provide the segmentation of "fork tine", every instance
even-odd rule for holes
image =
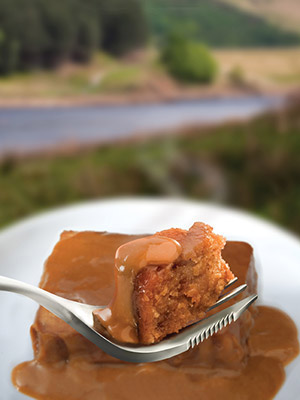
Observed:
[[[248,307],[257,299],[258,295],[252,295],[244,299],[184,329],[181,332],[166,339],[157,344],[136,346],[132,345],[124,345],[116,343],[113,343],[106,339],[110,345],[114,347],[113,351],[107,351],[108,353],[125,361],[134,362],[151,362],[158,361],[172,357],[182,353],[195,346],[232,322],[237,320]],[[100,335],[95,331],[93,331],[95,335]]]
[[[237,320],[248,307],[257,299],[258,295],[252,295],[219,312],[195,324],[188,328],[181,334],[183,339],[187,341],[188,345],[188,348],[192,348],[196,345],[203,341],[228,325],[232,322]]]
[[[227,294],[223,296],[212,306],[207,310],[209,311],[220,305],[229,300],[233,298],[242,292],[247,288],[247,284],[243,284],[233,290]]]
[[[235,321],[242,315],[244,311],[246,311],[249,307],[258,297],[257,293],[244,299],[237,303],[238,305],[239,303],[239,307],[234,313],[234,321]]]
[[[225,289],[229,288],[229,287],[235,283],[238,279],[238,277],[236,277],[232,279],[224,288]]]

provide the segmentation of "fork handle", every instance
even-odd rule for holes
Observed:
[[[69,300],[62,298],[42,289],[26,283],[13,279],[2,276],[0,276],[0,291],[6,291],[15,293],[23,295],[30,298],[60,318],[65,320],[69,315],[68,305]]]

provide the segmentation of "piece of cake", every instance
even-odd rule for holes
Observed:
[[[151,344],[159,341],[169,334],[176,333],[181,329],[194,322],[203,318],[207,309],[215,303],[227,284],[234,276],[221,256],[221,252],[225,245],[225,239],[221,236],[214,233],[211,227],[202,223],[195,223],[188,231],[180,229],[170,229],[145,238],[141,238],[123,245],[117,250],[115,268],[116,290],[115,295],[111,303],[107,308],[94,311],[94,318],[95,328],[103,332],[103,326],[113,338],[121,342]]]
[[[66,231],[61,236],[52,253],[46,261],[40,284],[41,288],[69,299],[89,304],[100,305],[109,304],[115,292],[114,272],[115,268],[115,254],[117,249],[124,244],[143,237],[136,235],[128,235],[85,231],[81,232]],[[65,361],[69,361],[74,358],[83,357],[91,362],[106,363],[124,363],[108,355],[76,331],[66,323],[42,307],[40,307],[37,313],[35,321],[31,328],[31,336],[35,358],[40,363],[49,363]],[[247,310],[236,323],[230,325],[202,343],[202,345],[168,361],[172,363],[190,357],[207,366],[214,364],[218,360],[223,365],[239,365],[245,354],[245,345],[249,332],[248,328],[250,314]],[[236,301],[247,295],[256,293],[256,283],[257,279],[253,259],[253,250],[247,243],[228,241],[222,253],[223,257],[229,265],[234,275],[238,277],[238,284],[247,283],[248,289],[239,296]],[[210,346],[211,350],[206,354],[204,350]],[[201,357],[196,356],[201,350]]]

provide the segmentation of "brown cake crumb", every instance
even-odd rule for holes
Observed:
[[[195,321],[203,318],[207,309],[215,303],[226,285],[234,276],[226,263],[222,258],[221,252],[225,245],[225,239],[221,236],[213,233],[213,229],[203,223],[195,223],[188,231],[177,229],[171,229],[155,234],[176,240],[182,246],[182,253],[174,263],[166,266],[153,265],[143,268],[137,275],[134,283],[133,302],[137,321],[139,340],[143,343],[151,343],[158,342],[167,335],[176,332]]]
[[[188,325],[204,317],[206,310],[215,303],[226,285],[234,276],[226,263],[222,258],[221,252],[225,245],[225,238],[214,233],[211,227],[199,222],[193,225],[188,231],[180,229],[172,229],[159,232],[154,235],[125,244],[118,249],[116,257],[116,292],[113,300],[107,308],[94,312],[95,328],[102,331],[104,326],[112,337],[120,341],[135,342],[146,344],[156,343],[169,334],[177,332]]]

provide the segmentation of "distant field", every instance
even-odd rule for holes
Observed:
[[[32,101],[36,100],[39,105],[39,100],[72,99],[91,99],[101,97],[105,101],[106,96],[122,95],[126,101],[131,94],[138,94],[142,100],[144,95],[153,95],[158,99],[167,97],[173,93],[183,91],[187,89],[179,85],[169,77],[163,67],[159,62],[157,52],[151,50],[134,60],[116,60],[103,54],[97,54],[89,65],[77,65],[71,64],[65,65],[53,72],[38,71],[25,74],[19,74],[0,78],[0,103],[17,100]],[[259,49],[217,50],[213,52],[219,64],[219,75],[216,82],[210,87],[199,88],[199,92],[207,93],[211,89],[214,94],[221,94],[229,88],[238,86],[242,90],[248,87],[253,87],[264,90],[288,90],[300,85],[300,47],[295,48],[273,49]]]
[[[248,82],[265,88],[270,87],[280,87],[293,88],[293,86],[300,85],[300,47],[289,49],[275,49],[223,50],[219,50],[214,52],[215,57],[219,63],[221,71],[221,76],[228,78],[228,73],[232,72],[236,68],[240,69],[242,77]]]

